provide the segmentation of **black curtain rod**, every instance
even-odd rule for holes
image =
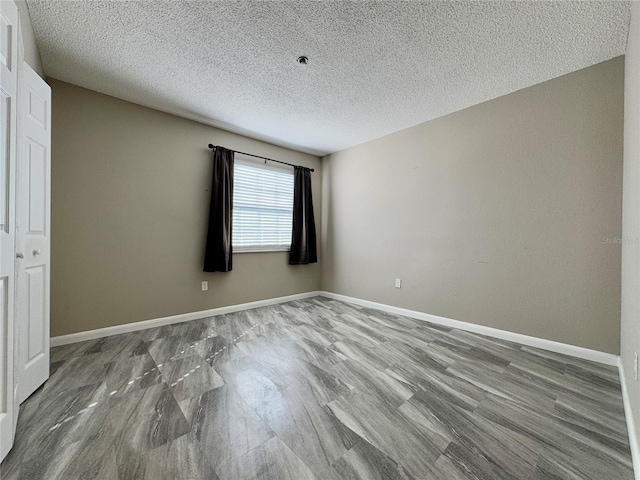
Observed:
[[[296,165],[285,162],[269,158],[256,155],[238,151],[232,150],[236,153],[237,153],[257,158],[264,159],[265,161],[269,161],[278,163],[294,167],[298,166]],[[210,149],[214,149],[218,147],[218,146],[211,144],[207,145]],[[314,168],[308,169],[312,172],[314,172]],[[306,168],[308,167],[304,167],[302,168]]]

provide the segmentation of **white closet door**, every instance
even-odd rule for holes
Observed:
[[[16,321],[18,325],[19,364],[18,381],[18,397],[20,404],[49,378],[50,292],[50,211],[51,145],[51,89],[33,70],[29,65],[23,62],[19,80],[20,85],[18,116],[20,120],[17,180],[17,248]]]
[[[5,457],[13,445],[15,418],[17,414],[16,391],[14,379],[14,308],[15,274],[15,189],[16,155],[17,76],[18,64],[18,13],[16,5],[11,1],[0,1],[0,460]]]

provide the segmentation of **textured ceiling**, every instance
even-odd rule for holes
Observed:
[[[126,1],[122,2],[27,0],[46,75],[150,107],[317,155],[337,151],[623,54],[629,21],[629,3],[616,1],[588,2],[552,1],[481,2],[267,1],[204,2],[184,1]],[[309,56],[308,66],[295,63],[299,55]]]

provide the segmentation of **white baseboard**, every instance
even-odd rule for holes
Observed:
[[[540,338],[461,321],[379,303],[329,292],[321,291],[321,296],[380,310],[441,325],[484,335],[554,352],[568,355],[588,360],[613,366],[618,366],[618,356],[613,354]]]
[[[142,330],[154,327],[184,322],[229,313],[313,297],[319,295],[354,304],[372,308],[433,323],[518,343],[609,365],[618,366],[619,356],[599,351],[507,331],[438,316],[370,301],[324,291],[313,291],[304,293],[217,308],[142,321],[54,337],[49,340],[52,347],[108,336]]]
[[[250,309],[318,296],[321,292],[315,291],[303,293],[228,306],[215,308],[207,310],[175,315],[131,323],[98,329],[86,331],[54,337],[50,338],[50,346],[52,347],[119,334],[137,331],[155,327],[179,323]]]
[[[633,465],[635,479],[640,480],[640,447],[638,440],[630,399],[627,387],[623,364],[621,358],[618,365],[621,384],[622,395],[624,406],[625,416]]]

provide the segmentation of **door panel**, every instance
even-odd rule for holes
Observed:
[[[2,188],[2,193],[0,196],[0,230],[4,234],[8,235],[10,230],[9,217],[9,209],[11,202],[9,197],[11,190],[8,185],[9,179],[9,167],[10,169],[9,159],[11,152],[9,140],[12,120],[12,98],[9,93],[0,87],[0,117],[2,129],[2,150],[0,153],[0,176]]]
[[[24,226],[27,234],[32,235],[45,235],[46,231],[45,220],[45,214],[47,206],[45,197],[47,188],[46,184],[47,180],[47,149],[31,138],[27,139],[29,151],[27,154],[25,169],[25,183],[20,183],[19,188],[28,188],[28,203],[29,207],[28,224]]]
[[[46,278],[46,267],[42,266],[38,266],[26,269],[26,291],[28,311],[26,318],[28,322],[27,329],[28,336],[27,340],[26,361],[26,368],[28,369],[36,362],[40,361],[42,355],[45,355],[46,349],[46,344],[48,340],[46,329],[46,316],[45,312],[46,296],[45,290]]]
[[[20,80],[19,117],[20,121],[17,186],[18,211],[17,226],[17,249],[21,256],[17,264],[17,297],[16,319],[18,323],[20,359],[18,382],[18,399],[21,403],[49,377],[49,289],[50,239],[49,235],[50,215],[50,175],[51,171],[50,134],[51,96],[50,87],[24,62]]]
[[[14,303],[15,281],[15,196],[16,150],[17,140],[16,133],[17,113],[16,109],[17,91],[17,49],[18,15],[16,4],[8,1],[0,1],[0,367],[0,460],[6,456],[13,444],[17,414],[17,408],[14,375]]]
[[[43,98],[37,91],[30,90],[29,92],[27,117],[38,126],[47,131],[47,122],[49,98]]]

